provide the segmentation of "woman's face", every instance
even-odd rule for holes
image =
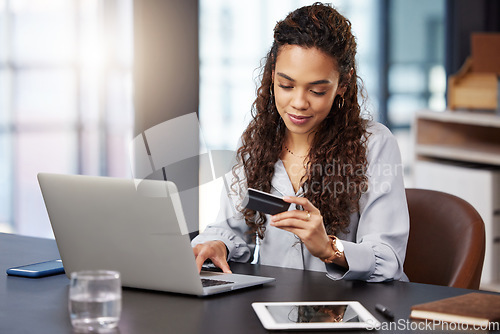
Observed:
[[[279,49],[274,70],[272,74],[276,107],[286,126],[289,131],[296,134],[307,134],[314,131],[330,112],[334,99],[337,94],[343,95],[345,89],[339,87],[339,75],[336,62],[332,57],[315,48],[305,48],[294,45],[285,45]]]

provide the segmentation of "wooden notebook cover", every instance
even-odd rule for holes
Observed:
[[[415,305],[411,308],[412,312],[414,310],[426,312],[439,313],[441,314],[475,318],[487,320],[491,322],[500,320],[500,295],[496,295],[483,293],[470,293],[463,295],[439,300],[432,302]]]

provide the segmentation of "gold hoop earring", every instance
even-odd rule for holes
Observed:
[[[337,102],[337,109],[340,110],[343,108],[344,104],[344,102],[345,102],[343,97],[339,95],[336,96]]]

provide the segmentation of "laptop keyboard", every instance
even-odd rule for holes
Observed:
[[[209,279],[202,278],[201,280],[202,282],[202,286],[205,287],[218,286],[228,284],[232,284],[235,282],[219,280]]]

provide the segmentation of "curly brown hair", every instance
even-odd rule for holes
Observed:
[[[367,178],[366,173],[367,160],[366,155],[366,122],[361,116],[361,110],[358,100],[358,78],[355,65],[356,42],[351,30],[351,23],[332,7],[319,3],[315,3],[292,12],[274,28],[274,42],[265,60],[261,76],[261,84],[257,91],[257,97],[252,108],[252,119],[242,136],[242,145],[237,152],[237,163],[232,169],[235,180],[231,186],[234,191],[238,184],[240,195],[249,187],[267,192],[271,191],[271,182],[275,169],[275,164],[280,157],[285,138],[286,127],[276,108],[270,88],[272,84],[272,74],[278,54],[283,46],[295,45],[307,48],[316,48],[329,55],[336,61],[339,73],[339,87],[344,86],[346,90],[343,97],[345,102],[342,107],[337,95],[328,115],[317,129],[308,156],[307,172],[302,179],[306,198],[321,212],[327,234],[335,234],[340,231],[347,232],[351,214],[359,210],[359,200],[366,187]],[[266,217],[247,208],[237,208],[243,215],[251,233],[257,232],[260,238],[264,237]],[[238,171],[243,167],[245,179],[238,177]]]

